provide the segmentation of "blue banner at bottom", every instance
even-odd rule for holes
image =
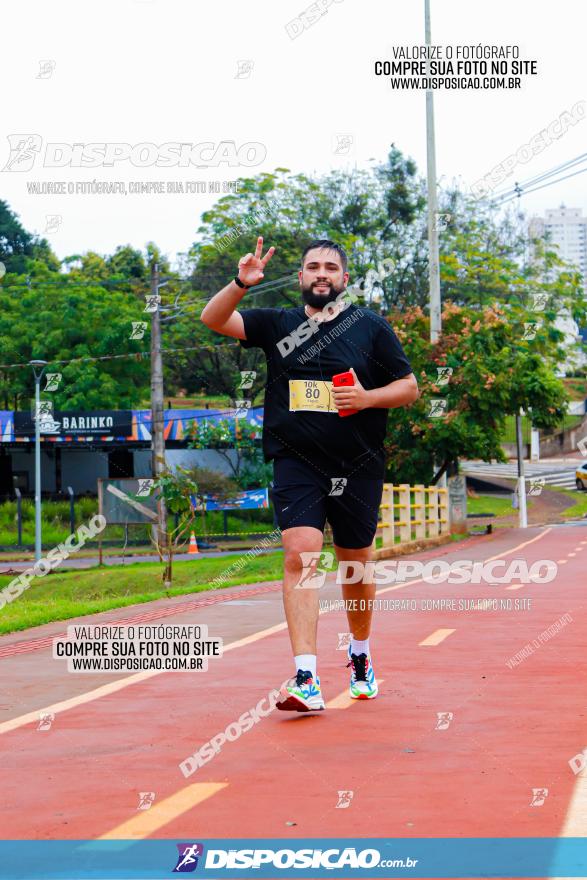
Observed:
[[[466,838],[246,839],[201,839],[179,840],[0,841],[0,877],[4,880],[66,880],[158,880],[188,873],[195,877],[321,878],[325,877],[400,878],[587,878],[587,838]]]

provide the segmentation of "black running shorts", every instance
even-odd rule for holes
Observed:
[[[342,478],[336,472],[336,464],[317,466],[299,459],[289,458],[275,458],[274,463],[274,481],[271,498],[274,507],[276,523],[282,531],[299,526],[311,526],[323,531],[327,519],[332,529],[334,544],[342,548],[355,549],[371,546],[376,531],[383,488],[383,480],[350,475]]]

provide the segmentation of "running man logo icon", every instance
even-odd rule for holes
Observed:
[[[454,716],[452,712],[437,712],[437,723],[435,729],[438,730],[443,730],[448,729],[452,720]]]
[[[351,642],[352,638],[352,633],[338,633],[338,639],[337,650],[345,650]]]
[[[136,495],[136,497],[144,497],[148,496],[151,492],[154,481],[153,479],[139,479],[138,482],[139,483]]]
[[[146,810],[150,809],[154,801],[156,796],[156,792],[139,792],[139,802],[137,810]]]
[[[257,374],[256,371],[252,371],[240,371],[241,380],[239,387],[238,385],[239,390],[248,390],[252,388],[254,380]]]
[[[545,799],[548,795],[549,790],[546,788],[539,788],[535,789],[532,789],[532,799],[529,806],[543,806]]]
[[[332,486],[328,496],[338,496],[342,495],[345,488],[347,484],[347,478],[340,477],[338,478],[331,478]]]
[[[44,230],[43,229],[43,234],[50,234],[54,232],[57,232],[62,222],[62,215],[46,215],[46,226]]]
[[[338,801],[335,808],[346,808],[350,807],[352,799],[355,793],[351,790],[345,791],[338,791]]]
[[[39,418],[41,418],[53,415],[53,401],[39,401],[37,413]]]
[[[30,171],[33,167],[37,155],[40,151],[42,144],[42,140],[41,136],[34,134],[13,134],[8,136],[10,150],[10,154],[6,164],[2,170],[5,171]]]
[[[297,589],[320,589],[324,584],[326,578],[327,570],[332,567],[334,560],[334,554],[329,551],[301,551],[300,556],[303,567],[299,583],[294,587]],[[316,570],[313,574],[313,563],[320,562],[321,557],[324,557],[325,569],[316,568]]]
[[[56,65],[55,60],[49,59],[39,60],[39,72],[36,78],[39,79],[46,79],[50,78],[55,69]]]
[[[545,478],[541,477],[537,478],[530,479],[530,485],[528,495],[533,495],[535,496],[540,495],[545,484]]]
[[[161,296],[157,294],[147,295],[146,294],[145,299],[146,304],[145,307],[144,312],[152,313],[156,312],[161,302]]]
[[[430,408],[428,416],[432,418],[441,418],[445,416],[447,411],[447,399],[430,399]]]
[[[253,60],[249,59],[242,59],[237,61],[237,73],[234,78],[244,79],[249,78],[254,66]]]
[[[57,391],[62,378],[62,373],[47,373],[45,377],[46,379],[46,385],[43,391]]]
[[[449,380],[453,373],[453,367],[437,367],[437,377],[436,384],[439,386],[443,386],[448,384]]]
[[[202,843],[180,843],[176,844],[179,854],[178,859],[173,871],[180,873],[194,872],[197,866],[199,858],[203,855],[204,847]]]
[[[342,134],[338,133],[334,135],[333,142],[333,153],[339,155],[347,155],[351,150],[354,142],[354,138],[352,134],[344,133]]]
[[[246,418],[247,413],[251,406],[251,400],[247,399],[235,399],[235,418],[237,419]]]
[[[434,231],[441,231],[445,230],[448,226],[451,220],[452,215],[449,213],[441,213],[437,212],[435,217],[434,226]]]
[[[37,730],[44,731],[50,729],[55,718],[54,713],[41,712],[39,718],[39,724]]]
[[[548,299],[548,295],[545,293],[535,293],[530,295],[530,307],[532,311],[542,311],[545,309]]]
[[[143,321],[132,321],[132,331],[129,339],[134,340],[132,339],[140,340],[144,338],[146,327],[147,329],[147,322]]]
[[[541,322],[524,322],[524,332],[522,338],[524,340],[530,341],[536,338],[538,328],[541,326]]]

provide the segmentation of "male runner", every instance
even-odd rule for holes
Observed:
[[[346,253],[337,243],[323,239],[312,242],[303,251],[298,278],[304,305],[292,308],[257,308],[235,311],[246,291],[260,282],[275,250],[272,246],[262,258],[263,238],[258,238],[255,254],[249,253],[239,261],[237,277],[210,300],[200,318],[213,331],[239,339],[244,348],[260,346],[266,354],[268,371],[264,407],[263,444],[265,461],[274,460],[273,504],[282,534],[284,553],[283,599],[295,664],[295,675],[284,688],[277,709],[304,711],[325,709],[316,663],[319,604],[317,589],[304,589],[308,574],[314,575],[322,547],[326,518],[331,526],[337,560],[368,561],[371,557],[384,479],[384,443],[388,409],[411,404],[418,396],[418,385],[398,339],[385,319],[368,309],[350,304],[345,291],[349,278]],[[341,585],[352,639],[348,651],[351,669],[350,696],[356,699],[374,699],[378,689],[372,666],[369,639],[375,585],[366,578],[360,583]],[[333,388],[333,375],[352,371],[354,386]],[[348,600],[366,600],[364,610],[356,610]],[[339,411],[358,410],[354,415],[340,416]]]

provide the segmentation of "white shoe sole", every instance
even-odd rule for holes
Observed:
[[[325,709],[325,705],[322,699],[319,704],[312,704],[286,691],[281,691],[283,699],[276,703],[276,709],[284,711],[296,711],[300,712],[321,711]]]
[[[350,690],[350,697],[353,699],[361,700],[374,699],[378,694],[378,686],[375,682],[375,688],[374,692],[370,694],[364,693],[355,694]]]

